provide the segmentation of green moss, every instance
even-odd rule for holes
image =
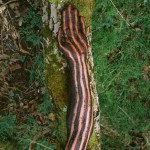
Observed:
[[[92,14],[92,11],[95,3],[94,4],[94,0],[87,0],[89,1],[85,0],[71,0],[68,2],[66,3],[70,4],[71,4],[75,6],[79,11],[81,16],[83,16],[85,19],[86,26],[88,27],[90,26],[92,17],[91,18]],[[65,3],[60,0],[47,0],[51,3],[58,4],[58,3],[62,5],[65,4],[67,4]]]
[[[49,29],[48,25],[44,27],[41,32],[43,36],[48,38],[52,37],[52,34],[50,30]]]
[[[47,0],[51,3],[57,3],[61,1],[62,0]]]
[[[51,42],[49,46],[46,51],[45,58],[45,64],[46,80],[46,84],[51,94],[51,96],[56,108],[55,112],[58,119],[57,126],[58,124],[58,136],[61,137],[57,140],[62,144],[59,145],[64,145],[66,140],[66,110],[63,108],[66,108],[66,103],[68,99],[67,85],[68,73],[67,69],[64,69],[63,64],[67,62],[62,58],[62,56],[58,50],[55,38],[52,39],[50,39]],[[43,31],[45,36],[49,38],[50,38],[49,33],[50,35],[50,32],[48,28],[46,30],[46,27]],[[58,145],[57,150],[59,147]]]
[[[71,3],[78,9],[81,16],[83,16],[85,21],[86,27],[89,27],[91,25],[92,15],[93,10],[92,12],[94,5],[94,0],[87,0],[89,1],[85,0],[71,0],[70,3]]]
[[[65,3],[61,0],[47,0],[51,3],[56,4],[62,4]]]
[[[45,64],[46,80],[46,84],[51,94],[51,95],[56,107],[60,109],[65,106],[68,98],[67,89],[67,84],[66,86],[67,80],[67,75],[68,77],[67,69],[64,73],[63,63],[66,63],[62,56],[58,50],[56,41],[54,37],[50,36],[51,35],[51,31],[49,29],[47,25],[42,31],[43,35],[47,38],[49,39],[50,43],[49,47],[46,49],[45,60]]]
[[[59,115],[59,119],[58,128],[59,135],[61,135],[61,141],[63,144],[65,146],[67,138],[67,134],[66,121],[66,112],[67,108],[65,106],[63,110]]]
[[[86,149],[92,150],[90,149],[94,149],[97,150],[101,148],[99,147],[100,143],[99,139],[98,139],[96,134],[94,130],[93,132],[90,139],[88,146],[88,148]]]
[[[46,81],[47,86],[51,93],[51,95],[55,104],[59,109],[65,106],[66,104],[66,102],[68,98],[67,89],[67,84],[66,86],[67,80],[67,71],[65,74],[61,68],[63,67],[61,62],[58,62],[57,56],[55,54],[51,54],[49,53],[46,57],[48,60],[49,58],[49,64],[46,64],[46,79],[47,83]]]

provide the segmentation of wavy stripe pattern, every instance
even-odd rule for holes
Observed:
[[[83,18],[79,16],[78,10],[73,8],[70,4],[69,6],[65,8],[62,12],[62,27],[60,27],[58,34],[58,43],[60,50],[61,50],[68,61],[70,69],[71,81],[70,87],[71,89],[71,99],[69,102],[67,110],[67,125],[68,139],[65,150],[86,150],[87,145],[92,131],[93,123],[93,117],[92,102],[90,90],[89,80],[89,76],[87,67],[86,63],[86,59],[88,47],[86,35],[86,31],[84,22]]]

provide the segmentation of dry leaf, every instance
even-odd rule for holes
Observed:
[[[51,121],[55,121],[56,118],[54,114],[52,113],[51,112],[48,116],[48,117]]]
[[[30,113],[34,116],[37,116],[38,114],[38,112],[36,110]]]
[[[20,35],[15,29],[12,33],[12,38],[15,40],[20,38]]]
[[[144,67],[143,76],[144,80],[150,80],[150,66],[146,66]]]
[[[6,8],[4,5],[0,7],[0,13],[2,13]]]
[[[138,27],[134,29],[137,31],[140,31],[142,29]]]
[[[31,55],[28,51],[21,49],[20,50],[21,53]]]
[[[21,65],[19,64],[13,64],[13,65],[9,67],[9,68],[11,72],[16,70],[21,69]]]
[[[20,26],[22,26],[23,20],[23,18],[20,18],[18,24]]]
[[[20,43],[19,44],[20,52],[23,54],[31,55],[29,52],[23,49]]]
[[[0,60],[4,60],[9,58],[9,56],[5,54],[1,54],[3,55],[0,55]]]
[[[19,7],[19,2],[12,2],[14,3],[10,3],[9,5],[11,9],[17,9],[15,8]]]
[[[19,61],[19,59],[15,59],[13,58],[11,59],[10,60],[10,64],[15,62]]]

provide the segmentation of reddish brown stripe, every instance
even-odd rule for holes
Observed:
[[[75,86],[76,87],[78,86],[77,81],[77,75],[76,62],[71,53],[69,50],[70,49],[67,49],[62,45],[61,40],[61,33],[62,35],[61,28],[58,33],[58,43],[60,48],[61,48],[64,54],[65,52],[67,56],[68,55],[70,60],[74,63],[73,64],[74,68],[72,69],[74,73],[73,79]],[[76,94],[76,100],[78,104],[79,98],[79,93],[78,95],[79,91],[78,90],[79,88],[75,88],[75,91],[74,91]]]
[[[82,29],[84,33],[85,35],[86,33],[85,25],[83,17],[80,17],[80,21],[82,26]]]
[[[83,56],[81,56],[81,61],[83,65],[83,73],[85,77],[85,83],[86,81],[85,88],[87,88],[87,97],[86,97],[87,99],[86,104],[87,102],[86,112],[83,107],[81,111],[81,113],[83,109],[84,113],[84,117],[86,115],[87,118],[86,119],[85,125],[84,126],[82,122],[81,121],[82,127],[82,129],[79,128],[80,132],[80,134],[82,134],[81,144],[80,146],[76,144],[75,148],[76,147],[79,146],[79,149],[82,149],[83,143],[84,141],[88,141],[87,136],[85,136],[86,132],[90,132],[91,134],[91,131],[87,131],[91,128],[88,128],[88,125],[91,124],[90,112],[91,108],[91,99],[89,87],[88,78],[88,74],[85,73],[87,72],[86,69],[88,68],[84,67],[87,65],[85,65],[85,61]],[[75,27],[76,31],[78,34],[80,41],[84,46],[84,49],[85,47],[87,51],[87,43],[85,43],[81,36],[77,27],[78,27],[78,20],[77,11],[75,11]],[[78,134],[78,136],[78,142],[80,139]],[[83,23],[82,28],[84,25]],[[80,48],[81,50],[81,47]]]
[[[81,35],[79,31],[78,24],[78,22],[81,20],[78,20],[77,11],[75,11],[75,25],[76,31],[78,34],[80,41],[83,45],[86,50],[88,49],[87,43],[85,42]],[[84,26],[84,22],[81,22],[82,27],[84,28],[85,24]],[[85,32],[84,30],[83,33]]]
[[[63,24],[63,30],[66,36],[67,33],[66,32],[67,29],[66,22],[65,18],[66,20],[66,11],[63,11],[62,19],[63,21],[62,20]]]
[[[79,103],[79,101],[76,101],[76,104],[75,104],[73,112],[72,112],[74,115],[72,119],[72,124],[70,132],[70,135],[68,141],[68,145],[69,143],[74,130],[74,124],[76,116],[77,113],[75,113],[79,110],[77,110]],[[83,74],[82,69],[81,61],[80,60],[79,55],[77,55],[77,63],[79,64],[78,69],[80,75],[80,79],[78,83],[78,85],[79,87],[81,83],[81,91],[83,91],[82,88],[84,87],[82,79]],[[70,45],[73,50],[77,53],[76,49],[71,45]],[[82,99],[82,98],[85,99],[83,97],[79,98]]]
[[[86,118],[87,116],[86,120],[87,119],[85,127],[83,127],[84,131],[83,132],[83,137],[84,137],[88,138],[85,140],[82,138],[80,146],[81,148],[81,150],[85,148],[83,147],[86,147],[88,143],[92,130],[93,122],[93,113],[91,105],[92,107],[92,101],[90,91],[89,79],[88,74],[87,67],[85,63],[83,63],[84,73],[86,80],[86,86],[88,90],[88,94],[87,92],[88,98],[87,96],[88,100],[87,107],[87,111]],[[82,61],[84,61],[84,58],[82,58]]]
[[[88,72],[86,64],[86,56],[88,45],[87,45],[85,33],[86,33],[83,18],[80,18],[76,9],[72,9],[70,4],[67,8],[67,9],[63,11],[62,16],[62,23],[63,25],[58,34],[58,43],[64,54],[69,61],[69,65],[74,68],[70,70],[76,73],[72,73],[72,77],[75,85],[74,84],[75,99],[71,99],[74,101],[72,101],[70,106],[72,107],[69,115],[68,122],[69,136],[68,141],[66,146],[66,150],[85,150],[91,134],[93,121],[92,108],[92,102],[90,93],[90,89],[88,76]],[[64,40],[61,40],[61,33],[63,36]]]
[[[81,62],[79,60],[79,55],[78,55],[76,50],[72,45],[73,52],[75,52],[75,55],[77,55],[77,59],[79,64],[79,66],[81,66]],[[74,107],[74,113],[72,114],[76,114],[77,110],[77,105],[78,107],[79,103],[77,100],[75,107],[74,105],[75,109]],[[65,30],[65,34],[67,32],[66,29],[67,29],[66,22],[65,21],[63,23],[63,29]],[[63,20],[64,20],[66,20],[64,19],[66,16],[66,12],[63,12]],[[73,129],[74,126],[72,126],[72,128],[70,132],[71,135],[74,130],[74,127]],[[74,125],[74,121],[75,119],[76,118],[72,118],[72,122],[73,120],[72,125],[73,125]],[[71,137],[70,135],[67,146],[66,146],[67,148]],[[79,72],[82,72],[81,69],[77,68],[81,71]],[[72,44],[70,42],[70,47]],[[82,75],[79,76],[82,77]],[[73,116],[75,117],[75,115]],[[68,42],[69,44],[69,41]],[[79,81],[79,83],[80,83],[80,82]],[[81,97],[81,99],[82,99],[82,98]]]
[[[74,66],[73,72],[74,70],[74,73],[72,77],[74,77],[74,81],[76,85],[75,84],[76,89],[75,87],[76,91],[74,91],[76,94],[76,104],[79,104],[79,93],[78,90],[80,89],[78,84],[76,84],[81,82],[78,80],[77,81],[76,73],[78,69],[76,67],[76,63],[77,65],[75,58],[74,60],[73,56],[70,51],[70,48],[66,47],[68,48],[66,48],[62,45],[60,41],[61,41],[60,35],[61,36],[60,34],[62,34],[61,31],[61,29],[58,34],[58,42],[60,47],[63,51],[63,52],[67,53],[67,54],[73,63],[75,67]],[[68,46],[69,45],[70,46],[69,42],[67,45]],[[81,97],[80,97],[81,100],[83,98]],[[72,111],[76,112],[77,110],[76,111],[72,110]],[[76,51],[73,47],[72,49],[74,49]],[[75,114],[71,115],[74,116],[74,115]],[[79,66],[82,64],[78,65]],[[82,95],[81,93],[80,95]],[[81,75],[80,76],[81,78]]]
[[[86,116],[87,118],[86,119],[87,120],[85,126],[82,127],[83,128],[82,130],[85,130],[83,131],[83,135],[82,136],[83,137],[81,141],[80,148],[82,149],[82,147],[84,148],[84,147],[86,147],[87,143],[89,139],[89,135],[91,134],[92,127],[91,127],[93,123],[92,123],[93,118],[90,117],[94,117],[90,115],[92,114],[92,107],[91,107],[92,105],[91,95],[90,95],[90,86],[89,86],[88,71],[87,71],[86,62],[85,62],[84,57],[81,56],[81,60],[83,62],[83,71],[84,71],[85,81],[86,81],[86,88],[87,88],[87,102],[88,104],[87,104],[87,113]],[[79,33],[78,35],[79,35],[79,38],[82,44],[87,48],[87,43],[82,38],[79,31],[78,31],[77,24],[78,22],[77,12],[75,11],[75,19],[76,21],[75,22],[76,25],[75,25],[77,32]],[[80,21],[81,21],[81,24],[83,31],[85,33],[85,24],[84,24],[83,18]],[[83,147],[84,142],[86,143],[86,145]],[[85,140],[84,137],[86,137],[87,139]],[[85,142],[85,141],[87,141],[87,142]],[[90,126],[88,127],[88,126]],[[87,133],[88,133],[88,134]],[[88,137],[88,138],[87,138]]]
[[[81,136],[82,135],[81,130],[81,129],[83,126],[83,121],[82,121],[84,118],[85,110],[86,104],[84,104],[85,106],[82,106],[81,110],[79,110],[81,115],[80,116],[82,116],[82,120],[81,117],[80,118],[79,124],[78,127],[79,132],[77,132],[77,136],[76,136],[72,146],[72,150],[73,149],[77,147],[79,147],[80,150],[79,140],[80,142],[79,135]],[[79,50],[82,50],[82,48],[77,42],[73,34],[73,26],[71,21],[70,24],[71,35],[73,39],[74,43],[75,43]],[[70,9],[68,8],[70,13],[69,14],[69,20],[70,18],[69,22],[71,19],[71,14],[70,16],[71,12],[70,10],[71,8]],[[85,91],[85,87],[82,87],[83,94]],[[83,43],[85,48],[86,48],[85,45],[86,47],[85,42],[84,44],[82,40],[82,44]],[[82,101],[85,103],[86,101],[85,99],[85,102],[83,97]],[[85,136],[86,139],[82,139],[85,141],[87,139]],[[82,55],[84,53],[80,51]],[[89,120],[89,116],[88,114],[88,118]],[[85,126],[84,126],[85,128],[87,127]],[[87,125],[87,120],[86,123]],[[89,99],[88,97],[87,99]],[[80,38],[81,40],[81,37]]]
[[[80,59],[79,56],[80,56],[79,54],[73,46],[71,47],[73,47],[73,51],[74,51],[78,58],[79,66],[79,69],[81,74],[80,79],[80,83],[78,84],[81,84],[82,92],[82,97],[83,95],[82,99],[82,103],[81,110],[83,110],[82,107],[86,107],[82,105],[86,105],[84,104],[86,99],[85,98],[86,95],[84,91],[85,91],[84,87],[85,89],[84,84],[82,78],[83,74],[82,76],[83,71],[82,73],[82,68],[81,61],[79,59]],[[78,44],[75,40],[74,36],[73,35],[73,26],[72,22],[71,18],[72,20],[71,15],[71,7],[72,6],[68,7],[69,21],[69,26],[71,34],[71,36],[76,43],[77,44]],[[77,115],[74,115],[73,119],[72,126],[70,133],[70,135],[67,146],[65,147],[67,147],[70,142],[70,140],[72,136],[74,129],[74,123],[76,116]],[[80,110],[77,110],[79,103],[79,101],[76,105],[74,111],[75,109],[74,114],[77,114],[77,112]],[[74,149],[76,148],[74,146],[73,148],[73,144],[71,148]],[[78,124],[78,127],[80,130],[81,126],[80,128]],[[74,141],[73,143],[75,143]]]

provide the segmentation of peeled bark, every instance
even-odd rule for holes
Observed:
[[[68,81],[68,76],[69,78],[68,71],[69,69],[67,63],[59,49],[58,50],[57,40],[56,36],[60,25],[61,13],[61,9],[65,6],[66,2],[73,5],[78,9],[81,16],[83,16],[85,21],[88,34],[87,36],[88,40],[88,50],[87,59],[88,69],[90,76],[90,83],[94,114],[94,126],[92,135],[88,144],[88,148],[86,149],[93,150],[91,149],[98,150],[100,149],[100,137],[99,108],[98,97],[96,89],[96,86],[93,73],[93,60],[91,50],[92,52],[91,37],[91,25],[90,27],[91,22],[92,12],[94,4],[94,0],[81,0],[75,0],[68,2],[70,1],[60,0],[49,0],[49,3],[47,0],[43,0],[43,18],[42,16],[44,26],[43,29],[44,39],[45,41],[44,48],[46,51],[45,58],[45,62],[46,84],[49,90],[55,106],[56,110],[55,110],[57,118],[58,126],[58,130],[60,137],[58,149],[61,149],[59,145],[63,145],[65,147],[67,138],[66,129],[67,131],[66,124],[66,118],[67,102],[69,97],[68,92],[69,94],[68,90],[70,89]]]

